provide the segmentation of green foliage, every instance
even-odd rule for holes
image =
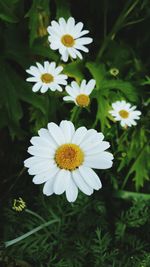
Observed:
[[[115,1],[95,0],[84,1],[54,0],[34,0],[26,1],[12,0],[0,1],[0,34],[2,40],[0,44],[1,51],[0,60],[0,143],[2,147],[0,154],[1,170],[1,204],[4,208],[3,218],[4,226],[3,242],[20,237],[20,241],[8,247],[0,253],[0,266],[43,267],[150,267],[149,242],[150,230],[149,213],[150,209],[149,178],[150,163],[149,134],[149,123],[150,115],[149,111],[150,59],[147,53],[150,41],[149,25],[150,11],[149,1],[131,0],[119,2]],[[104,133],[105,139],[111,143],[110,151],[114,154],[114,165],[110,170],[98,172],[104,188],[89,197],[80,193],[77,201],[73,204],[67,203],[64,195],[47,197],[42,195],[42,187],[33,185],[29,176],[23,166],[23,160],[28,157],[26,153],[30,138],[37,133],[40,128],[45,128],[48,122],[53,121],[58,123],[63,119],[72,120],[76,127],[84,125],[88,128],[93,128]],[[63,72],[68,76],[68,83],[75,80],[79,83],[84,79],[89,80],[93,78],[96,82],[96,86],[91,95],[91,102],[89,107],[85,109],[80,108],[71,103],[65,103],[62,99],[66,92],[50,92],[44,94],[32,92],[32,85],[26,82],[27,74],[25,70],[37,62],[42,63],[46,60],[53,61],[64,68]],[[76,22],[82,21],[94,41],[89,47],[90,52],[84,55],[84,60],[69,61],[65,63],[61,62],[59,52],[51,50],[49,46],[47,28],[51,21],[62,17],[66,19],[71,16],[75,17]],[[125,129],[121,128],[118,122],[114,122],[109,113],[112,102],[123,99],[138,107],[142,114],[137,126]],[[21,196],[26,202],[28,208],[19,213],[12,210],[13,199]],[[117,68],[119,72],[117,76],[111,75],[110,69]],[[36,228],[48,222],[52,224],[40,228],[40,230],[34,232]],[[23,237],[27,232],[29,237]]]

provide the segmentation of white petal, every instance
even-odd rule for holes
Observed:
[[[70,17],[67,22],[67,25],[66,30],[69,32],[71,32],[75,25],[75,21],[73,17]]]
[[[55,194],[59,195],[63,193],[65,193],[63,192],[67,189],[66,188],[67,179],[70,174],[70,172],[66,170],[63,169],[59,171],[57,175],[53,186],[53,190]]]
[[[76,44],[75,42],[74,48],[85,52],[88,53],[89,51],[89,49],[83,45],[79,44]]]
[[[42,93],[43,93],[47,92],[48,88],[48,85],[47,84],[43,84],[40,90],[41,92]]]
[[[105,141],[101,141],[103,142],[97,142],[94,144],[93,142],[93,145],[89,146],[86,147],[88,148],[84,148],[84,150],[86,153],[86,155],[90,155],[99,154],[104,151],[110,147],[110,143]]]
[[[75,51],[76,50],[72,48],[68,48],[69,55],[74,59],[78,58],[77,57]]]
[[[113,155],[111,153],[107,152],[102,152],[101,154],[97,156],[97,155],[86,156],[84,160],[84,165],[91,168],[100,169],[107,169],[112,167],[113,161],[112,163],[113,157]]]
[[[60,127],[62,130],[65,137],[65,142],[69,143],[70,142],[71,142],[72,137],[75,131],[75,129],[73,123],[71,121],[63,120],[62,122],[61,120]]]
[[[55,141],[52,137],[47,129],[41,128],[38,132],[39,136],[46,141],[49,145],[55,149],[56,149],[57,145]]]
[[[66,187],[66,197],[69,202],[74,202],[76,199],[78,195],[78,189],[72,178],[71,172],[70,175],[68,177]]]
[[[44,68],[40,63],[36,62],[37,65],[40,73],[43,74],[45,72]]]
[[[85,44],[89,44],[94,40],[92,38],[88,37],[84,37],[77,39],[76,42],[78,44],[87,45]]]
[[[54,84],[50,84],[49,87],[52,91],[54,91],[59,90],[57,91],[61,92],[63,91],[62,87],[58,84],[56,83],[52,83]]]
[[[67,96],[63,97],[63,100],[66,101],[73,101],[74,103],[74,98],[70,96]]]
[[[82,80],[80,87],[80,93],[85,93],[86,84],[86,80],[84,80],[86,79]]]
[[[79,92],[79,90],[77,90],[77,89],[70,86],[66,86],[65,90],[66,90],[69,95],[75,98],[76,98]]]
[[[87,133],[87,129],[84,127],[79,127],[74,134],[72,138],[72,141],[71,142],[78,145],[81,143],[84,138],[85,134]]]
[[[31,82],[39,82],[40,80],[36,77],[30,77],[26,79],[26,81]]]
[[[51,135],[54,139],[58,145],[60,145],[64,143],[65,143],[65,138],[61,128],[56,124],[52,122],[48,124],[48,128]]]
[[[67,49],[63,52],[64,53],[60,55],[62,55],[62,60],[65,62],[69,61],[68,60],[69,54]]]
[[[58,66],[55,70],[55,74],[57,75],[62,72],[63,68],[62,66]],[[66,74],[65,76],[67,77]]]
[[[81,145],[82,148],[85,149],[88,147],[91,147],[89,146],[93,145],[93,143],[97,142],[101,142],[103,140],[104,136],[102,133],[98,133],[96,130],[92,129],[88,130]]]
[[[40,87],[41,89],[42,83],[38,82],[32,87],[32,91],[35,92],[39,91]]]
[[[85,92],[87,93],[85,94],[89,94],[87,95],[91,94],[91,93],[93,90],[95,86],[96,82],[94,79],[91,79],[86,86]]]
[[[56,175],[59,170],[57,166],[58,165],[54,165],[56,166],[47,171],[40,174],[38,174],[35,176],[34,176],[33,180],[32,180],[34,184],[41,184],[51,179],[56,176]]]
[[[48,148],[44,147],[36,146],[30,146],[28,149],[28,153],[34,156],[38,156],[43,158],[52,159],[53,157],[53,148],[52,150]]]
[[[59,17],[59,23],[62,31],[64,31],[66,28],[66,24],[67,26],[65,19],[61,17],[60,19]]]
[[[75,183],[80,190],[87,195],[91,195],[93,193],[93,189],[86,183],[80,174],[79,170],[78,169],[73,171],[72,172],[72,176]]]
[[[79,22],[75,25],[74,30],[75,36],[77,39],[78,33],[79,35],[83,27],[83,23],[81,22]]]
[[[81,175],[87,184],[92,188],[96,190],[99,190],[102,186],[101,182],[99,178],[95,172],[90,168],[84,166],[80,166],[79,169],[79,171]]]
[[[41,162],[42,159],[43,161],[43,158],[39,157],[31,156],[33,157],[30,157],[24,161],[24,166],[28,168],[34,165],[35,164],[37,164]]]
[[[55,146],[53,144],[53,140],[51,144],[51,142],[47,142],[47,140],[42,138],[38,136],[34,136],[36,137],[32,137],[30,141],[32,145],[33,145],[37,148],[35,149],[41,149],[46,151],[47,153],[55,151]]]
[[[74,37],[77,38],[78,38],[82,36],[87,34],[88,33],[90,32],[87,30],[83,30],[82,32],[78,32],[74,33]],[[77,39],[77,40],[78,40],[79,39]]]
[[[29,168],[28,172],[30,175],[34,175],[39,174],[43,172],[47,171],[54,166],[54,161],[50,161],[45,159],[46,160],[39,162],[41,163],[35,164],[30,168]]]
[[[55,180],[55,176],[54,176],[50,178],[45,184],[43,188],[43,194],[47,195],[48,196],[52,195],[54,193],[53,190],[53,185]]]
[[[74,49],[74,51],[78,57],[82,60],[83,58],[81,53],[76,49]]]

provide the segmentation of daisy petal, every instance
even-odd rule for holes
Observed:
[[[78,189],[71,176],[71,172],[69,177],[68,175],[68,179],[66,187],[66,197],[69,202],[74,202],[76,199],[78,195]]]
[[[71,142],[79,145],[82,141],[84,137],[87,132],[87,129],[84,127],[79,127],[74,134],[72,138]]]
[[[61,128],[56,124],[52,122],[48,124],[48,128],[50,133],[53,138],[57,143],[59,145],[63,144],[64,142],[65,144],[65,139]]]
[[[72,137],[75,131],[75,129],[73,123],[69,121],[63,120],[62,122],[61,120],[60,127],[62,130],[65,137],[65,142],[71,142]]]
[[[86,183],[80,174],[79,170],[78,169],[74,171],[72,171],[72,176],[75,183],[80,190],[87,195],[91,195],[93,193],[93,189]]]
[[[87,184],[92,188],[96,190],[99,190],[102,186],[101,182],[99,178],[95,172],[90,168],[84,166],[80,166],[82,167],[79,167],[79,171],[81,175]]]
[[[67,178],[70,174],[70,172],[66,170],[63,169],[59,171],[55,179],[55,180],[53,188],[54,193],[58,195],[63,194],[66,189],[66,184]]]

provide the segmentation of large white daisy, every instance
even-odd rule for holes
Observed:
[[[87,107],[90,103],[90,98],[89,96],[93,90],[95,86],[96,82],[94,79],[91,79],[86,85],[86,80],[82,80],[80,87],[77,82],[73,81],[71,84],[71,86],[66,86],[66,90],[69,95],[69,96],[62,97],[64,101],[72,101],[77,105],[81,107]]]
[[[52,122],[48,124],[48,129],[40,129],[38,133],[40,135],[31,138],[31,144],[33,145],[28,148],[28,152],[33,156],[27,159],[24,162],[25,167],[29,168],[28,171],[30,175],[34,175],[33,182],[36,184],[40,184],[45,183],[43,189],[43,193],[48,196],[52,195],[54,193],[59,195],[65,192],[68,201],[73,203],[76,199],[78,194],[78,189],[87,195],[91,195],[93,193],[93,189],[98,190],[102,187],[100,179],[92,169],[107,169],[112,167],[113,155],[109,152],[104,151],[111,146],[109,142],[103,141],[104,137],[102,133],[99,133],[93,129],[88,130],[84,127],[80,127],[76,131],[72,122],[64,120],[58,125]]]
[[[48,39],[50,43],[50,48],[54,50],[59,50],[60,55],[61,53],[62,59],[63,61],[67,62],[70,54],[71,58],[76,59],[78,56],[81,60],[82,59],[82,55],[81,55],[80,51],[89,52],[88,47],[87,49],[85,45],[90,44],[93,40],[92,38],[86,37],[81,37],[85,35],[90,32],[87,30],[82,30],[83,28],[83,22],[78,22],[75,26],[75,22],[74,18],[70,17],[66,22],[64,18],[59,18],[59,22],[53,21],[51,23],[51,27],[50,25],[47,29],[49,35]]]
[[[136,108],[136,106],[132,106],[131,108],[131,104],[126,102],[127,101],[121,100],[123,101],[117,101],[111,105],[113,109],[108,112],[114,117],[115,121],[120,121],[121,126],[123,127],[127,127],[127,126],[131,127],[133,124],[134,126],[138,123],[134,120],[136,120],[140,119],[141,111],[135,110]]]
[[[62,85],[67,85],[67,80],[66,82],[67,76],[68,75],[60,74],[64,68],[61,66],[56,67],[56,63],[54,62],[49,63],[48,61],[45,61],[43,66],[39,63],[37,61],[36,65],[38,66],[31,66],[28,70],[27,68],[26,72],[33,76],[26,79],[26,81],[35,83],[31,90],[34,92],[36,92],[40,90],[41,93],[45,93],[49,88],[51,91],[55,91],[57,90],[61,92],[63,89],[62,90]]]

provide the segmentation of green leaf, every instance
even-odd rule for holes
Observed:
[[[38,36],[38,31],[40,24],[41,16],[43,15],[49,17],[49,12],[50,14],[49,7],[49,0],[33,0],[32,6],[28,12],[25,17],[29,17],[29,21],[30,37],[30,45],[31,47],[34,41]]]
[[[70,5],[69,1],[65,0],[56,0],[57,10],[56,17],[57,21],[60,17],[64,17],[62,18],[67,19],[71,16],[70,9]]]
[[[150,194],[139,193],[133,192],[123,190],[120,190],[116,191],[113,193],[114,197],[115,197],[127,200],[134,200],[132,199],[136,200],[139,199],[137,200],[142,200],[149,201],[150,199]]]
[[[8,79],[7,73],[9,73],[10,74],[6,64],[1,63],[0,72],[3,78],[0,81],[0,88],[1,86],[0,95],[0,102],[2,107],[6,109],[6,113],[7,123],[9,128],[11,132],[12,137],[14,137],[14,135],[18,133],[19,129],[19,122],[23,115],[21,105],[19,101],[18,96],[16,92],[15,87],[10,78],[10,76]]]
[[[103,90],[105,90],[105,92],[108,90],[120,91],[123,95],[125,97],[130,101],[133,102],[137,102],[138,100],[138,96],[136,88],[129,82],[121,80],[103,80],[101,83],[100,89]]]
[[[58,54],[59,53],[57,53],[50,49],[49,45],[45,46],[43,44],[43,37],[41,41],[41,39],[36,39],[33,46],[30,48],[31,54],[32,54],[48,58],[49,59],[54,61],[58,61],[59,57],[60,58]]]
[[[110,106],[107,99],[102,95],[99,92],[97,95],[98,108],[96,116],[96,120],[93,126],[94,128],[99,120],[100,121],[101,129],[102,133],[107,125],[108,128],[109,127],[110,127],[108,119],[109,114],[108,111],[110,110]]]
[[[136,189],[137,190],[139,190],[140,187],[143,187],[145,180],[149,180],[150,162],[149,163],[150,153],[150,149],[147,143],[147,146],[144,146],[144,147],[141,151],[137,156],[137,157],[130,170],[128,175],[132,174],[133,173],[135,174],[134,178]]]
[[[91,62],[90,62],[86,64],[86,66],[92,75],[93,77],[96,81],[96,85],[97,89],[100,89],[101,88],[101,84],[102,82],[105,78],[106,74],[105,65],[103,64]]]
[[[114,91],[121,92],[123,96],[127,98],[128,100],[132,102],[136,102],[138,100],[138,96],[136,88],[129,82],[127,81],[112,79],[111,80],[107,79],[105,66],[106,65],[97,63],[91,62],[89,63],[87,63],[86,66],[89,70],[96,81],[96,86],[98,90],[102,90],[100,91],[104,94],[102,95],[108,96],[108,95],[110,91]],[[113,92],[115,93],[117,92]]]
[[[84,67],[82,63],[80,62],[76,62],[78,61],[74,62],[73,62],[64,66],[64,73],[70,77],[75,79],[78,83],[79,82],[84,78],[83,71]]]
[[[0,19],[1,19],[6,22],[13,23],[17,23],[19,20],[13,12],[13,8],[12,3],[9,2],[9,4],[5,1],[4,0],[0,0]]]

